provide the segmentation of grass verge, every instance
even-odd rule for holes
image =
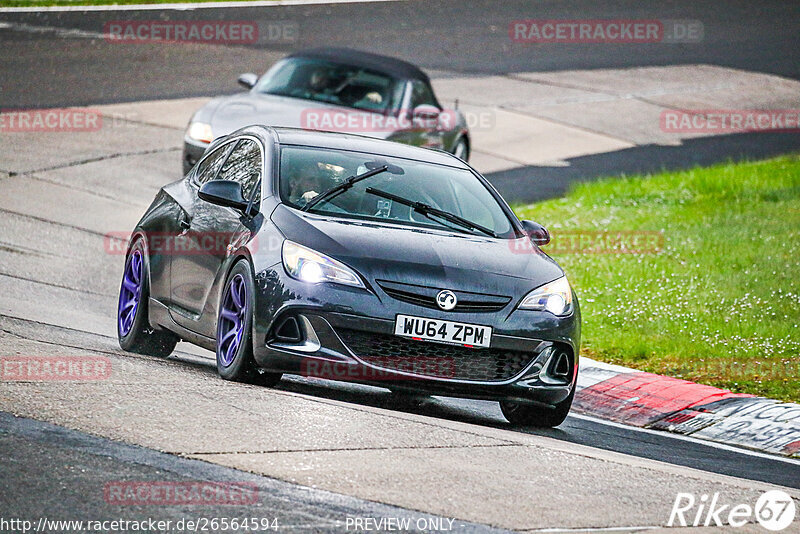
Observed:
[[[554,240],[546,249],[564,268],[580,300],[583,316],[583,353],[591,358],[752,394],[800,402],[800,158],[799,154],[764,161],[721,165],[682,172],[609,179],[578,185],[564,198],[514,208],[521,218],[538,221],[550,229]],[[664,239],[659,252],[619,253],[618,243],[632,243],[636,232],[660,232]],[[623,241],[613,239],[619,231]]]

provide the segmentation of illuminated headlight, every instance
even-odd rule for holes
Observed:
[[[540,310],[552,313],[557,316],[564,316],[569,315],[572,311],[572,292],[566,277],[564,276],[531,291],[525,296],[519,306],[520,309]]]
[[[325,282],[329,282],[365,288],[359,276],[350,268],[338,261],[289,240],[285,240],[282,249],[282,257],[284,268],[289,275],[301,281],[315,284]]]
[[[205,143],[210,143],[214,139],[211,125],[203,122],[191,122],[187,130],[187,136],[192,139],[198,141]]]

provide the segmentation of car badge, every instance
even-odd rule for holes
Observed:
[[[457,303],[457,297],[452,291],[448,290],[443,290],[438,293],[436,297],[436,303],[442,310],[449,311],[455,308]]]

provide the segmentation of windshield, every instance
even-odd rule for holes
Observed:
[[[280,95],[349,107],[362,110],[380,112],[394,110],[400,106],[404,87],[404,83],[388,75],[367,69],[321,60],[305,58],[289,58],[278,63],[263,76],[256,86],[255,91],[266,94]]]
[[[310,211],[314,213],[430,227],[483,235],[479,232],[422,210],[416,210],[405,201],[418,202],[467,220],[506,238],[516,237],[511,222],[498,202],[478,178],[469,170],[410,160],[355,152],[305,147],[285,146],[281,148],[280,181],[279,187],[282,200],[290,206],[301,209],[319,195],[345,182],[348,178],[360,176],[371,170],[387,166],[386,170],[354,182],[351,187],[342,189],[336,194],[314,204]],[[370,189],[402,198],[402,202],[371,193]]]

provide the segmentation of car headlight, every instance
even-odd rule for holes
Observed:
[[[187,136],[192,139],[198,141],[205,143],[210,143],[214,139],[211,125],[203,122],[191,122],[187,130]]]
[[[519,305],[519,309],[541,310],[550,312],[557,316],[565,316],[570,314],[573,308],[572,299],[572,291],[566,276],[562,277],[535,289],[528,293],[523,299]]]
[[[315,283],[330,282],[365,288],[359,276],[353,270],[342,263],[327,256],[291,241],[285,240],[282,247],[282,260],[285,269],[290,276],[304,282]]]

